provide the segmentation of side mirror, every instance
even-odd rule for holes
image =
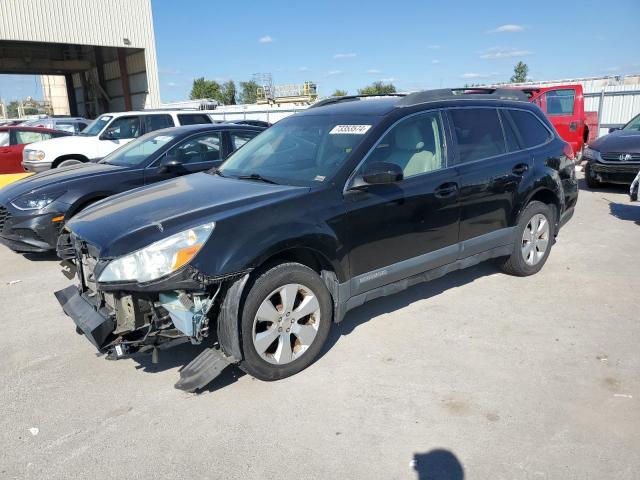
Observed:
[[[115,129],[111,128],[108,128],[100,137],[101,140],[116,140],[117,138]]]
[[[175,157],[165,156],[162,160],[160,164],[159,171],[161,173],[166,173],[174,170],[181,166],[182,162]]]
[[[365,169],[361,177],[362,182],[366,184],[389,184],[402,181],[404,177],[402,169],[396,163],[380,162],[375,162],[365,167]]]
[[[611,127],[613,128],[609,128],[609,133],[611,133],[618,130],[622,130],[621,129],[620,127]]]

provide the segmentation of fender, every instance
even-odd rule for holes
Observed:
[[[546,175],[541,176],[536,175],[537,180],[531,184],[524,186],[519,193],[519,200],[514,209],[515,216],[513,220],[514,222],[512,226],[516,225],[524,209],[536,195],[546,191],[553,195],[556,205],[558,209],[556,222],[564,210],[564,196],[562,183],[557,171],[549,168],[544,168]]]

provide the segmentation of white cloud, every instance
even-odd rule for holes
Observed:
[[[487,33],[506,33],[521,32],[525,30],[526,28],[525,26],[516,24],[505,24],[497,27],[493,29],[488,31]]]
[[[371,74],[377,74],[382,73],[381,70],[375,69],[369,69],[364,73]]]
[[[341,70],[330,70],[332,71],[328,71],[326,75],[329,76],[339,75],[343,74],[343,71]]]
[[[357,54],[355,53],[336,53],[338,54],[334,54],[333,57],[335,59],[340,59],[353,58],[357,56]]]
[[[304,66],[303,66],[298,68],[298,71],[303,72],[307,72],[311,70],[308,67]]]
[[[434,59],[430,62],[433,64],[437,64],[441,63],[440,60],[436,59]]]
[[[520,49],[509,47],[495,47],[482,52],[481,53],[480,58],[485,59],[502,59],[507,58],[520,57],[530,55],[534,52],[524,49]]]
[[[170,88],[176,88],[181,86],[180,84],[175,82],[170,81],[166,83],[166,86]]]
[[[387,78],[382,78],[381,80],[382,82],[391,83],[398,80],[398,79],[394,77],[391,77]]]
[[[434,50],[438,50],[442,47],[439,45],[429,45],[428,48]]]
[[[171,68],[163,68],[159,69],[159,71],[160,74],[169,75],[177,75],[181,74],[181,71],[177,69]]]
[[[264,44],[273,43],[274,41],[274,40],[271,36],[267,35],[265,35],[258,40],[258,42]]]
[[[497,72],[483,73],[472,72],[470,73],[465,73],[461,75],[461,78],[469,79],[478,78],[486,78],[498,76],[501,74]]]

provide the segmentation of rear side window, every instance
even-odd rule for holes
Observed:
[[[145,129],[146,133],[165,128],[174,127],[174,122],[170,115],[166,114],[159,114],[155,115],[147,115],[144,117]]]
[[[1,131],[3,132],[0,132],[0,147],[9,146],[10,142],[10,137],[9,132],[5,131]]]
[[[520,146],[522,143],[516,128],[511,117],[505,113],[505,110],[500,110],[501,118],[508,150],[510,152],[521,150],[523,147]]]
[[[205,114],[178,114],[178,118],[180,125],[184,125],[205,124],[212,123],[212,122],[209,116]]]
[[[260,132],[252,131],[231,131],[230,134],[232,146],[234,151],[241,147],[256,136]]]
[[[36,142],[50,139],[52,134],[42,132],[22,131],[16,131],[16,144],[27,144]]]
[[[449,111],[458,153],[458,163],[465,163],[506,153],[505,141],[497,110],[489,108],[471,108],[467,109],[453,109]]]
[[[529,148],[537,146],[547,142],[551,136],[550,132],[534,114],[530,112],[522,110],[510,110],[505,113],[511,116],[520,136],[524,148]]]

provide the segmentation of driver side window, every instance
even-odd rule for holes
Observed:
[[[359,169],[361,174],[365,168],[373,163],[379,162],[394,163],[402,169],[404,178],[408,178],[444,168],[446,164],[443,151],[443,131],[441,117],[439,112],[429,112],[404,119],[389,131],[378,143]]]
[[[113,140],[129,139],[136,138],[141,135],[140,121],[139,117],[118,117],[108,126],[107,130],[112,136]]]
[[[221,159],[220,151],[221,145],[220,136],[220,132],[211,132],[193,137],[175,146],[167,152],[167,157],[171,157],[176,159],[182,164],[197,163],[215,161]]]

